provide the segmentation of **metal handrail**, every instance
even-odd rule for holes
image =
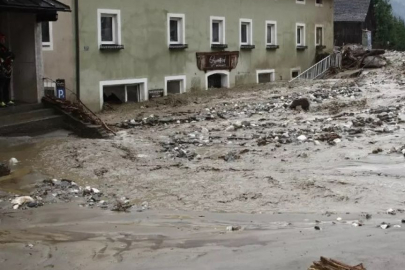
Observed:
[[[317,63],[300,74],[296,77],[289,81],[291,82],[304,79],[314,80],[318,78],[324,74],[332,67],[334,67],[341,68],[342,56],[341,52],[337,52],[330,55]]]

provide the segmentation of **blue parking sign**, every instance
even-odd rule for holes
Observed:
[[[65,80],[63,79],[60,79],[56,80],[56,97],[59,99],[66,100],[66,91]]]

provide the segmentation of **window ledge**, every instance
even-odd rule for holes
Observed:
[[[124,49],[124,45],[112,44],[103,44],[101,45],[100,46],[100,50],[106,50],[113,51],[120,50]]]
[[[303,51],[309,48],[307,47],[309,46],[298,46],[295,48],[299,51]]]
[[[269,50],[274,50],[279,49],[279,45],[266,45],[266,49]]]
[[[211,44],[211,48],[214,49],[224,49],[228,48],[228,45],[226,44]]]
[[[169,47],[170,50],[183,50],[188,48],[188,44],[170,44]]]
[[[252,50],[256,48],[255,45],[241,45],[240,48],[242,50]]]
[[[326,46],[324,45],[318,45],[317,44],[316,49],[321,50],[326,49]]]

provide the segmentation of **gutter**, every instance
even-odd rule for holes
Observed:
[[[76,86],[76,94],[78,99],[80,100],[80,41],[79,36],[80,38],[79,27],[79,0],[74,0],[74,19],[75,39],[75,47],[76,55],[75,53],[76,59]]]

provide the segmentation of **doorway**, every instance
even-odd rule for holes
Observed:
[[[213,71],[206,74],[206,90],[214,88],[218,89],[219,88],[228,88],[230,87],[229,80],[229,72],[227,71]]]

